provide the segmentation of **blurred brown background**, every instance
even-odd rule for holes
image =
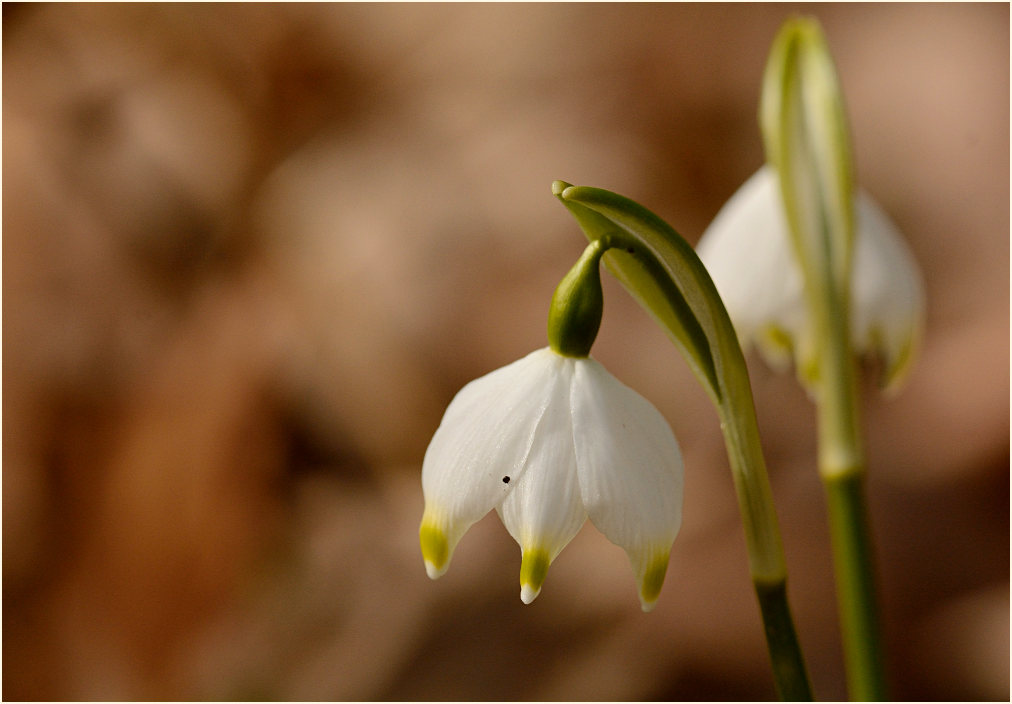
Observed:
[[[543,346],[548,297],[583,248],[583,236],[549,191],[553,178],[615,190],[648,205],[694,242],[722,203],[763,160],[756,119],[760,75],[772,37],[789,12],[814,13],[824,24],[848,98],[860,179],[899,224],[924,269],[930,306],[924,351],[902,395],[885,401],[868,381],[864,405],[890,674],[897,699],[1007,699],[1009,682],[1009,5],[5,5],[3,13],[3,697],[10,698],[535,699],[768,699],[774,694],[746,565],[742,534],[716,416],[675,350],[613,280],[606,283],[606,314],[594,355],[666,414],[687,455],[685,520],[658,609],[642,615],[625,555],[588,525],[559,558],[538,601],[526,608],[519,601],[519,550],[493,514],[470,530],[443,580],[428,581],[417,546],[421,457],[448,401],[465,382]],[[795,615],[818,697],[845,697],[821,488],[815,475],[812,407],[791,376],[775,376],[754,357],[749,363],[790,566]]]

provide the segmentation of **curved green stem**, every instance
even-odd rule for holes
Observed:
[[[754,536],[749,542],[750,571],[760,609],[777,692],[782,701],[811,701],[813,696],[800,644],[795,629],[787,597],[785,564],[776,575],[764,575],[763,564],[756,553],[756,546],[769,542],[780,542],[778,525],[773,510],[772,498],[759,440],[751,396],[745,405],[726,403],[719,407],[721,422],[742,518],[746,525],[746,536]],[[764,533],[774,533],[761,540],[754,537]],[[783,560],[781,547],[779,560]]]
[[[772,495],[760,442],[752,395],[746,370],[743,377],[735,380],[734,388],[740,392],[723,398],[718,407],[727,451],[749,548],[750,571],[761,613],[778,696],[785,701],[811,701],[813,696],[800,644],[795,629],[787,597],[786,581],[787,577],[777,519],[774,512]],[[776,569],[771,571],[760,546],[778,544]],[[746,369],[742,358],[740,370]]]
[[[712,280],[690,245],[664,221],[635,202],[603,189],[571,186],[557,180],[552,190],[574,216],[590,241],[604,240],[610,248],[603,258],[610,271],[661,326],[683,354],[716,407],[723,432],[745,534],[751,578],[757,594],[778,694],[786,700],[809,700],[813,697],[785,590],[787,573],[776,513],[760,442],[748,372],[737,336]]]
[[[753,582],[760,607],[764,628],[778,695],[782,701],[811,701],[813,697],[804,662],[801,655],[787,598],[785,580],[770,584]]]

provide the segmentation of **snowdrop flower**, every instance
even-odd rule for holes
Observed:
[[[599,267],[601,251],[594,243],[556,292],[549,324],[550,345],[468,384],[452,400],[425,454],[422,471],[425,508],[420,528],[420,544],[428,575],[435,580],[446,571],[458,541],[471,525],[494,508],[522,551],[520,575],[522,601],[529,604],[538,596],[550,565],[588,518],[610,540],[625,549],[635,572],[643,611],[653,609],[663,583],[672,544],[680,526],[684,470],[679,447],[667,422],[647,400],[625,386],[587,355],[601,318]]]
[[[785,369],[794,354],[801,380],[810,382],[815,364],[802,288],[802,274],[791,246],[776,171],[767,165],[754,174],[723,207],[700,240],[696,251],[707,268],[731,316],[743,348],[754,342],[765,360],[775,368]],[[903,380],[915,355],[923,325],[924,295],[920,273],[911,253],[893,223],[865,192],[858,191],[855,201],[856,219],[853,265],[851,271],[851,332],[854,349],[859,353],[881,353],[885,363],[884,383],[887,389],[894,388]]]

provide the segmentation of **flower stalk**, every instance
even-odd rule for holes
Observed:
[[[779,187],[794,253],[801,268],[808,319],[808,339],[799,342],[812,352],[804,374],[816,403],[818,419],[818,466],[825,488],[837,583],[837,593],[850,697],[856,700],[881,700],[887,697],[874,581],[873,552],[864,495],[865,462],[861,438],[855,354],[851,338],[851,272],[855,234],[855,193],[852,163],[842,94],[825,40],[817,21],[801,18],[787,22],[776,38],[766,68],[759,116],[768,160],[779,176]]]
[[[602,258],[612,273],[653,317],[680,350],[716,406],[724,437],[744,528],[750,572],[760,608],[778,694],[784,700],[811,700],[812,695],[806,668],[787,599],[785,559],[758,432],[748,372],[735,331],[713,283],[692,247],[663,220],[633,201],[601,189],[575,186],[556,180],[552,191],[569,209],[591,242],[603,241],[611,247]]]

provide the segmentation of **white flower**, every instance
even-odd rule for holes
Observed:
[[[814,365],[802,288],[802,273],[791,248],[776,172],[767,165],[754,174],[727,202],[701,238],[696,251],[712,277],[745,348],[754,341],[767,362],[780,370],[788,365],[793,351],[802,377],[809,378]],[[924,313],[924,293],[919,269],[896,227],[867,194],[858,190],[855,201],[856,222],[851,281],[851,330],[853,347],[857,353],[881,353],[884,359],[886,387],[895,387],[907,373],[921,336]]]
[[[422,475],[425,509],[420,529],[420,541],[428,575],[435,580],[446,571],[455,546],[465,531],[494,507],[521,549],[521,599],[528,604],[538,595],[551,563],[588,518],[606,537],[626,550],[637,578],[642,609],[649,612],[659,595],[673,542],[681,522],[683,467],[680,449],[666,421],[648,401],[618,381],[591,358],[566,357],[546,347],[466,385],[451,402],[425,454]]]

